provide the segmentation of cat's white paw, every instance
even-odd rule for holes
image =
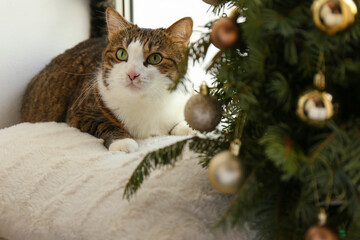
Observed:
[[[138,143],[134,140],[130,138],[127,138],[123,139],[116,140],[112,143],[110,144],[109,149],[111,151],[120,151],[129,153],[137,151],[139,148],[139,147]]]
[[[182,121],[173,128],[170,134],[172,135],[181,136],[192,135],[196,135],[197,131],[196,131],[189,126],[186,121]]]

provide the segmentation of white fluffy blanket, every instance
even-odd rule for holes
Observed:
[[[246,230],[228,229],[226,235],[221,229],[213,228],[223,210],[228,204],[232,197],[220,194],[213,189],[209,183],[206,171],[199,166],[195,154],[185,151],[181,160],[172,168],[157,170],[144,183],[134,198],[129,202],[122,198],[124,187],[132,172],[147,152],[185,138],[170,136],[163,136],[139,141],[141,151],[131,154],[110,152],[104,148],[101,140],[60,123],[46,123],[30,124],[26,123],[0,130],[0,236],[12,240],[34,239],[38,240],[45,239],[127,239],[207,239],[251,239],[251,233]]]

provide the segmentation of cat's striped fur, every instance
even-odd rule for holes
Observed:
[[[53,121],[64,122],[83,131],[103,139],[106,147],[115,146],[112,150],[117,150],[130,152],[136,150],[137,144],[131,137],[145,137],[153,135],[164,134],[165,129],[171,130],[183,117],[182,113],[173,112],[174,107],[179,107],[178,111],[182,111],[183,104],[178,104],[176,99],[182,99],[177,94],[168,92],[166,87],[178,74],[177,67],[184,58],[183,48],[188,44],[192,29],[192,21],[189,17],[180,20],[167,29],[143,29],[129,23],[124,19],[113,9],[107,9],[108,37],[90,39],[81,43],[55,58],[30,82],[23,99],[22,114],[22,121],[33,122]],[[139,76],[136,80],[136,84],[139,84],[140,91],[128,88],[123,84],[128,82],[127,76],[129,69],[139,72]],[[155,52],[161,54],[164,58],[157,66],[150,66],[146,60],[148,55]],[[120,47],[129,50],[129,61],[119,61],[116,57],[116,52]],[[154,116],[145,116],[144,114],[152,104],[153,102]],[[137,125],[132,124],[136,118],[141,118]],[[146,122],[154,119],[145,129]],[[191,131],[184,128],[184,134]],[[163,109],[168,107],[164,103],[169,104],[169,110]],[[150,126],[156,124],[165,126]],[[133,59],[136,53],[138,57]]]

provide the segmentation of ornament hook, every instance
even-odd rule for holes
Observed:
[[[314,86],[320,91],[324,90],[326,85],[325,80],[325,76],[322,71],[319,71],[316,75],[315,73],[314,80]]]
[[[239,138],[235,139],[230,145],[230,151],[232,154],[232,155],[236,157],[239,156],[241,145],[242,144]]]
[[[208,95],[209,93],[209,89],[205,81],[204,80],[200,86],[200,94],[204,95]]]
[[[324,208],[321,208],[319,214],[318,213],[319,226],[325,226],[327,221],[327,215]]]

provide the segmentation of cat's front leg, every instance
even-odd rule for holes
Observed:
[[[101,124],[97,127],[101,130],[94,134],[96,136],[104,139],[104,144],[109,150],[110,151],[119,151],[129,153],[138,151],[139,147],[137,142],[133,139],[131,137],[129,133],[122,127],[116,126],[112,124],[114,123],[109,122]]]
[[[134,139],[130,138],[125,138],[123,139],[119,139],[111,141],[113,142],[109,145],[108,149],[111,151],[120,151],[129,153],[134,152],[136,152],[139,148],[138,144]]]
[[[113,122],[109,120],[102,115],[98,114],[87,115],[87,114],[82,112],[73,114],[70,113],[67,119],[67,123],[71,126],[75,127],[79,129],[83,132],[86,132],[96,137],[104,139],[104,146],[111,151],[120,151],[129,153],[137,151],[139,148],[138,143],[134,140],[121,123],[117,122]]]
[[[181,122],[174,126],[172,130],[170,132],[171,135],[181,136],[192,135],[196,135],[197,132],[188,125],[186,121],[181,121]]]

